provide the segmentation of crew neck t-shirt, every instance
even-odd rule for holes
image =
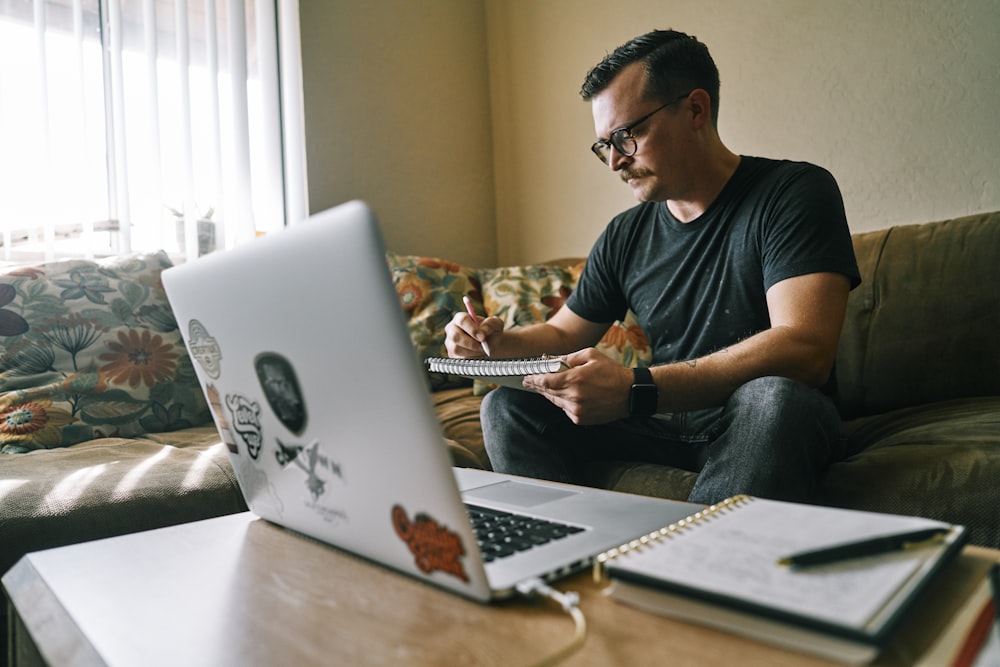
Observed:
[[[675,219],[663,202],[645,202],[615,217],[599,237],[589,255],[578,285],[565,304],[576,314],[592,322],[612,322],[623,318],[630,308],[650,340],[653,365],[693,359],[722,349],[770,327],[765,292],[781,280],[812,273],[833,272],[848,276],[852,289],[861,283],[841,194],[830,172],[807,163],[741,156],[740,164],[715,201],[696,219],[685,224]]]

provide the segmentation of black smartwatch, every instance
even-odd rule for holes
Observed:
[[[651,372],[648,368],[633,368],[634,380],[630,390],[629,403],[629,416],[651,416],[657,412],[659,394],[657,385],[654,383]]]

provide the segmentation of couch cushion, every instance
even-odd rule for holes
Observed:
[[[433,392],[432,397],[435,409],[445,437],[451,447],[451,452],[456,466],[479,468],[490,470],[491,466],[485,451],[479,411],[482,398],[473,394],[472,390],[467,387]]]
[[[899,226],[886,230],[857,234],[853,238],[863,283],[851,293],[837,360],[837,373],[842,413],[849,418],[875,414],[904,407],[964,397],[1000,395],[1000,347],[997,342],[1000,325],[1000,216],[999,212],[925,224]]]
[[[226,449],[213,425],[173,432],[167,445],[151,439],[104,438],[61,449],[7,455],[0,459],[0,524],[4,538],[0,540],[0,572],[4,572],[27,552],[244,511],[246,507],[234,476]]]
[[[853,456],[831,466],[824,478],[821,489],[821,501],[825,504],[934,518],[969,526],[972,543],[1000,548],[1000,486],[997,482],[997,472],[1000,468],[1000,396],[954,400],[907,408],[847,423]]]
[[[478,280],[474,279],[475,270],[438,258],[394,254],[390,252],[386,256],[396,290],[406,317],[409,335],[421,359],[446,356],[445,342],[445,328],[455,313],[465,310],[461,297],[469,296],[478,312],[482,312],[482,300]],[[436,373],[428,373],[432,389],[441,389],[472,384],[467,378]]]
[[[149,431],[168,431],[208,423],[210,415],[161,284],[160,273],[171,264],[165,252],[112,259],[108,261],[68,260],[12,269],[0,274],[0,392],[0,452],[15,452],[67,446],[104,436],[130,437]]]

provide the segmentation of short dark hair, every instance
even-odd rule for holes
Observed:
[[[617,75],[626,67],[637,62],[643,62],[647,77],[647,88],[643,95],[655,100],[664,101],[682,94],[686,91],[701,88],[708,92],[712,105],[711,111],[713,124],[717,125],[720,83],[718,70],[706,46],[694,37],[674,30],[656,30],[634,38],[613,51],[588,73],[579,93],[586,102],[607,88]]]

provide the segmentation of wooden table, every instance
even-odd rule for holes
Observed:
[[[383,665],[518,665],[534,663],[568,643],[573,633],[572,620],[552,603],[513,601],[487,606],[466,600],[287,531],[246,513],[29,554],[2,578],[10,599],[14,666],[41,664],[39,656],[53,665]],[[590,631],[583,648],[566,662],[571,665],[822,665],[828,663],[700,627],[640,612],[605,598],[585,573],[559,583],[557,589],[578,591]],[[927,649],[1000,552],[970,546],[933,586],[923,604],[908,618],[904,629],[876,664],[911,664]]]

